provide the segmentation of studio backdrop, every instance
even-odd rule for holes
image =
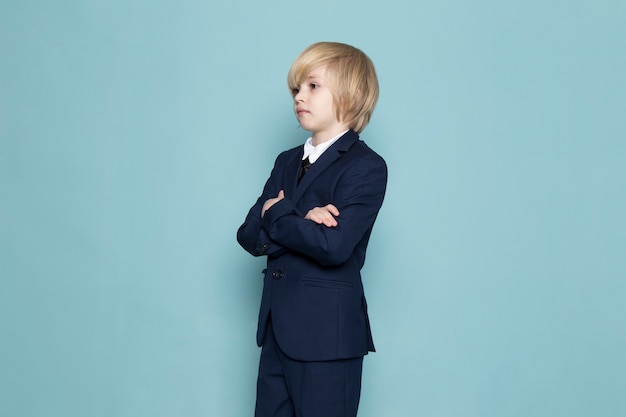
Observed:
[[[382,93],[372,121],[360,137],[386,159],[390,171],[387,195],[372,235],[363,276],[377,352],[366,356],[360,417],[610,417],[626,415],[626,260],[626,25],[626,4],[622,1],[498,1],[492,0],[296,2],[279,1],[3,0],[0,4],[0,415],[8,417],[243,417],[253,415],[258,354],[255,337],[264,261],[246,254],[236,243],[235,232],[261,191],[278,152],[302,144],[307,137],[294,118],[285,76],[293,60],[308,44],[323,40],[349,43],[365,51],[376,64]]]

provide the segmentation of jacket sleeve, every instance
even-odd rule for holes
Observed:
[[[277,167],[280,163],[281,155],[278,156],[271,174],[264,187],[262,194],[249,211],[244,222],[237,231],[237,240],[242,247],[248,252],[254,256],[270,255],[277,256],[286,248],[270,238],[266,230],[262,228],[261,219],[261,212],[263,205],[269,198],[276,197],[281,188],[280,181],[276,178],[277,172]]]
[[[384,198],[387,179],[387,168],[384,160],[377,155],[370,154],[354,164],[344,173],[339,181],[331,203],[337,207],[340,213],[337,219],[338,223],[337,227],[327,227],[303,218],[306,213],[299,213],[293,202],[287,197],[272,206],[260,221],[262,226],[271,240],[283,246],[312,258],[322,265],[337,265],[347,261],[364,238],[368,238]]]

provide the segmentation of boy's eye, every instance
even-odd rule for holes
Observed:
[[[314,83],[311,83],[310,85],[311,89],[314,89],[319,88],[319,85]]]
[[[294,96],[299,92],[299,88],[292,88],[291,91],[292,95],[294,95]]]

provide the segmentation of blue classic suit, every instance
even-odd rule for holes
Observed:
[[[275,339],[280,347],[290,358],[302,361],[324,361],[360,357],[374,350],[360,272],[364,263],[368,241],[386,190],[387,170],[384,160],[367,146],[353,130],[349,130],[321,155],[298,184],[297,180],[303,154],[303,146],[298,146],[279,155],[261,196],[250,210],[243,225],[238,229],[237,238],[242,247],[255,256],[267,255],[267,261],[257,334],[257,342],[260,347],[265,338],[270,317]],[[326,227],[304,218],[309,209],[334,204],[340,212],[337,227]],[[261,217],[262,206],[267,199],[276,197],[281,189],[286,197],[275,204]]]

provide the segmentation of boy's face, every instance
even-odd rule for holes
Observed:
[[[312,133],[313,144],[316,145],[331,139],[347,129],[346,125],[336,119],[334,111],[333,97],[331,91],[325,78],[326,72],[326,67],[322,66],[314,69],[304,77],[297,89],[293,91],[294,95],[294,108],[295,114],[302,128]]]

